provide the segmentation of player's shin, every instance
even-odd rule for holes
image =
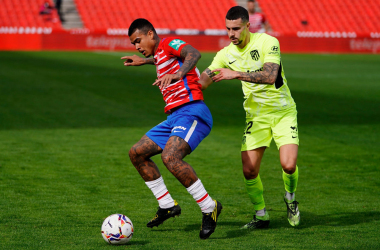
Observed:
[[[203,213],[209,213],[213,211],[215,207],[215,203],[211,197],[209,195],[205,189],[199,178],[194,184],[187,188],[187,190],[193,197],[197,203],[200,207]]]
[[[260,212],[265,212],[265,204],[263,196],[263,187],[260,176],[259,174],[255,179],[251,179],[249,180],[245,179],[245,184],[247,192],[252,203],[254,207],[255,211],[257,211],[259,214],[256,215],[261,216]]]
[[[283,179],[285,187],[286,192],[285,194],[285,198],[290,202],[291,202],[295,200],[295,194],[294,194],[296,190],[298,182],[298,168],[296,165],[296,169],[294,173],[292,174],[288,174],[283,171]]]
[[[167,189],[163,179],[161,175],[159,178],[153,181],[151,181],[145,182],[148,187],[150,188],[157,200],[159,204],[159,207],[164,209],[169,208],[174,206],[174,201],[171,196],[168,190]]]

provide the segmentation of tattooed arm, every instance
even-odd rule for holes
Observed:
[[[201,57],[201,55],[199,51],[190,45],[186,45],[181,51],[180,56],[183,60],[184,61],[178,72],[175,74],[167,74],[162,77],[154,82],[153,85],[161,86],[163,88],[167,87],[169,85],[173,82],[177,81],[184,77],[188,72],[196,66],[196,64]]]
[[[209,86],[211,85],[213,81],[212,78],[215,74],[214,72],[213,74],[209,68],[206,68],[202,73],[198,82],[202,85],[202,90],[204,90]]]
[[[212,73],[216,72],[220,72],[220,73],[212,77],[213,82],[218,82],[222,80],[238,79],[239,80],[255,83],[262,84],[268,84],[273,85],[276,81],[280,65],[275,63],[271,63],[267,62],[269,63],[265,63],[263,67],[263,71],[255,72],[243,72],[233,71],[229,69],[221,68],[223,69],[216,69],[210,72]]]
[[[181,58],[184,59],[184,62],[182,66],[178,72],[176,73],[181,75],[181,77],[185,76],[189,71],[195,67],[198,61],[201,57],[201,55],[199,51],[190,45],[186,45],[181,51]]]
[[[142,58],[136,55],[131,55],[133,56],[125,56],[120,59],[125,60],[124,63],[125,66],[138,66],[146,64],[154,64],[154,58]]]

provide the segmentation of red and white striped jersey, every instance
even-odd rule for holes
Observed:
[[[201,86],[198,82],[200,78],[200,74],[198,69],[194,67],[180,80],[171,84],[165,88],[160,88],[164,100],[166,104],[165,109],[165,113],[170,113],[170,110],[183,104],[197,100],[203,100],[203,94],[201,90]],[[174,74],[178,72],[183,63],[183,60],[180,56],[181,50],[188,44],[179,38],[175,37],[168,37],[161,40],[156,52],[154,55],[154,62],[156,66],[158,80],[167,74]]]
[[[264,25],[266,20],[264,15],[261,13],[255,13],[251,15],[249,15],[249,20],[250,24],[249,31],[252,33],[256,33],[256,32],[260,33],[264,33],[265,31],[265,27]]]

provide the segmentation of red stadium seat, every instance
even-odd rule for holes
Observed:
[[[257,0],[261,8],[273,30],[279,32],[290,32],[295,33],[302,28],[302,31],[327,31],[363,32],[380,32],[380,21],[378,17],[380,16],[380,0],[358,0],[354,1],[338,0],[318,0],[320,1],[308,0],[301,1],[295,0],[280,1],[278,0]],[[309,25],[300,26],[300,19],[305,19]]]
[[[29,1],[21,0],[1,0],[0,17],[0,26],[25,27],[52,27],[56,29],[62,29],[57,12],[54,9],[50,15],[39,15],[40,7],[44,1],[38,0],[27,0]],[[52,0],[48,0],[51,6],[55,6],[54,5]]]
[[[161,0],[141,0],[137,1],[121,0],[74,0],[85,27],[91,29],[97,29],[120,28],[127,29],[133,20],[137,18],[145,18],[151,21],[155,27],[174,29],[182,28],[203,30],[208,29],[225,29],[224,17],[229,8],[236,5],[235,0],[211,0],[205,1],[201,0],[183,1]],[[380,32],[380,0],[357,0],[353,1],[339,0],[306,0],[302,1],[296,0],[256,0],[273,30],[277,32],[294,33],[298,31],[324,31],[357,32]],[[56,11],[53,11],[50,17],[39,15],[39,9],[44,0],[2,0],[2,5],[0,9],[0,26],[27,27],[44,26],[58,29],[62,28]],[[54,0],[48,0],[52,6]],[[307,20],[307,25],[300,23]]]
[[[157,28],[168,28],[173,30],[178,28],[197,29],[225,29],[224,19],[225,15],[229,8],[236,5],[235,1],[231,0],[213,0],[207,1],[199,0],[185,1],[157,0],[153,1],[149,0],[132,1],[122,0],[74,0],[78,7],[78,11],[81,16],[86,28],[91,28],[94,26],[89,22],[97,22],[91,19],[83,18],[90,16],[92,12],[96,12],[96,16],[103,15],[107,17],[108,22],[98,22],[96,27],[100,29],[115,28],[128,28],[132,21],[137,18],[147,18]]]

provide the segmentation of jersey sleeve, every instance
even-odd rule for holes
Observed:
[[[220,51],[219,51],[214,58],[211,64],[208,68],[211,70],[213,70],[219,68],[227,68],[227,67],[225,63],[227,59],[226,58],[224,51],[224,49]]]
[[[262,23],[264,24],[266,21],[265,15],[261,14],[262,18]]]
[[[264,63],[269,62],[275,63],[280,65],[281,56],[280,53],[280,47],[278,39],[274,37],[269,37],[263,44]]]
[[[171,55],[174,57],[180,57],[181,50],[187,45],[189,44],[179,38],[175,38],[169,39],[167,38],[164,49]]]

